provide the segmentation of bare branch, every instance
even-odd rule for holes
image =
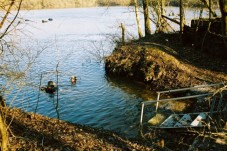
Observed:
[[[6,35],[8,31],[15,21],[18,16],[19,12],[21,8],[21,5],[23,0],[20,0],[19,4],[16,15],[15,15],[13,19],[10,23],[6,28],[4,32],[0,37],[0,39],[1,39]],[[8,15],[7,14],[7,16],[8,16]],[[4,22],[3,21],[3,23],[4,23]],[[0,27],[0,29],[1,29],[1,28]]]

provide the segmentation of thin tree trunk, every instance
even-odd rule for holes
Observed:
[[[139,38],[142,38],[143,36],[141,27],[139,17],[138,11],[139,13],[138,4],[137,0],[134,0],[135,9],[136,19],[138,31]]]
[[[184,11],[183,0],[180,0],[180,35],[182,39],[183,30],[184,24]]]
[[[125,41],[125,27],[123,23],[121,23],[121,26],[120,26],[122,30],[122,42],[124,45]]]
[[[2,112],[0,110],[0,130],[2,138],[1,146],[1,150],[4,151],[8,151],[8,139],[7,128],[6,128],[4,120],[2,116]]]
[[[227,0],[219,0],[220,9],[222,14],[222,18],[223,24],[222,25],[223,35],[227,36]]]
[[[161,0],[161,15],[164,15],[164,10],[165,4],[165,0]]]
[[[209,20],[211,20],[212,14],[211,10],[212,8],[212,2],[213,1],[209,0],[209,9],[210,7],[209,12]]]
[[[150,22],[149,14],[149,10],[148,6],[149,8],[148,1],[149,0],[143,0],[143,8],[144,14],[145,28],[145,36],[147,36],[151,35],[151,29]]]
[[[158,1],[154,3],[155,5],[153,6],[153,10],[154,9],[157,16],[156,26],[156,30],[155,33],[163,33],[168,32],[168,24],[163,16],[164,16],[165,12],[164,10],[165,6],[165,1],[167,0],[156,0]]]

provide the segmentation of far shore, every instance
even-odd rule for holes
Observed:
[[[55,9],[74,8],[83,8],[102,7],[111,7],[130,6],[134,6],[132,2],[129,0],[125,0],[118,2],[120,1],[112,0],[112,1],[108,3],[91,1],[87,2],[82,2],[84,3],[78,2],[72,2],[69,0],[67,2],[67,0],[63,2],[64,1],[59,1],[57,0],[53,2],[54,1],[44,1],[44,2],[40,0],[27,0],[22,2],[21,10],[30,10],[49,9]],[[199,9],[202,5],[201,3],[197,2],[190,1],[184,6],[187,7],[199,7]],[[171,7],[171,6],[175,7],[179,7],[179,2],[174,0],[173,1],[169,3],[166,7]],[[16,9],[18,8],[13,8]],[[141,5],[140,7],[142,7]]]

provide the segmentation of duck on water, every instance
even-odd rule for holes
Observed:
[[[76,84],[77,80],[77,77],[76,76],[72,76],[71,78],[71,82],[72,84]]]
[[[46,87],[41,87],[41,91],[45,91],[46,93],[53,94],[58,88],[56,83],[52,81],[48,81],[48,83]]]

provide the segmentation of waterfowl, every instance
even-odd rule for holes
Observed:
[[[52,81],[48,81],[47,87],[43,87],[39,88],[42,90],[40,91],[45,91],[46,93],[53,94],[57,89],[57,84],[56,83]]]
[[[74,84],[75,84],[77,80],[76,76],[72,76],[71,79],[71,83]]]
[[[42,19],[42,23],[45,23],[49,21],[43,20]]]

